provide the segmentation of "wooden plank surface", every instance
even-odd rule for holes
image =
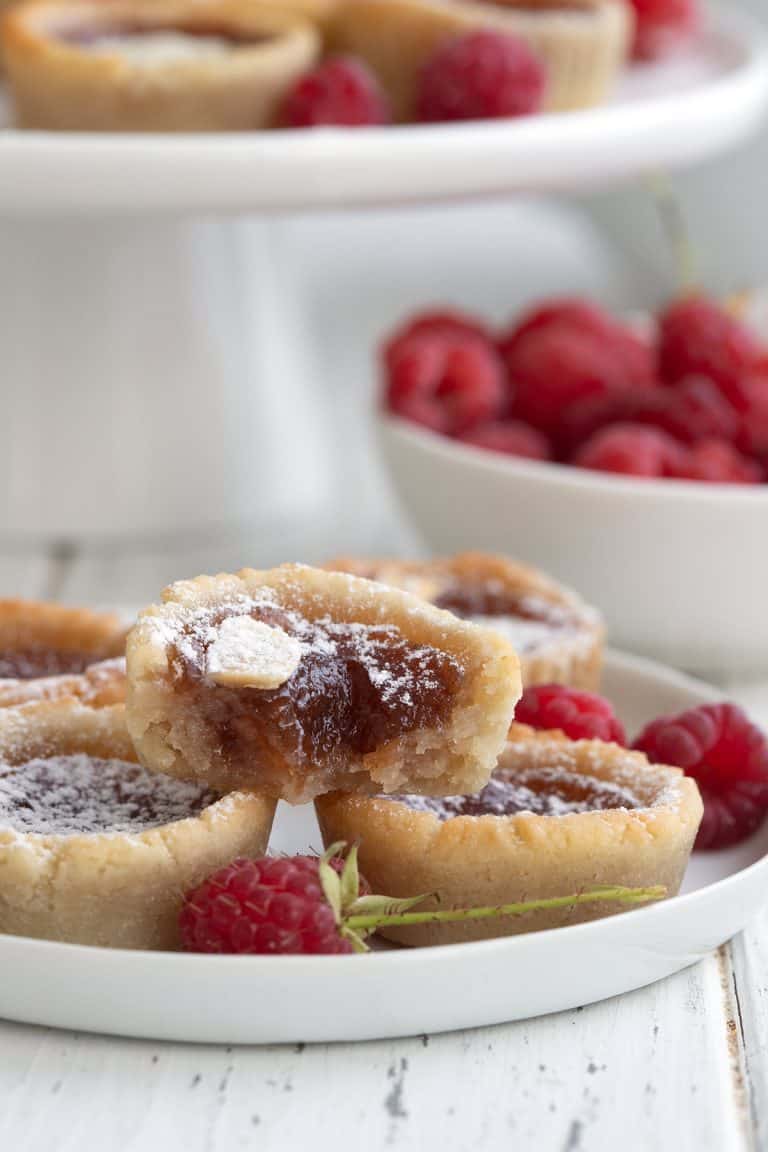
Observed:
[[[768,1147],[768,910],[740,939],[693,968],[655,986],[606,1003],[524,1023],[441,1036],[358,1045],[252,1048],[199,1047],[120,1040],[0,1023],[0,1148],[37,1152],[151,1152],[164,1146],[188,1152],[229,1152],[234,1149],[335,1151],[340,1148],[478,1150],[532,1149],[536,1152],[645,1152],[761,1152]],[[46,554],[0,557],[0,594],[50,595],[96,603],[134,603],[153,598],[166,579],[210,567],[212,548],[205,541],[121,554],[105,549],[78,554],[64,547]],[[217,567],[249,562],[247,541],[216,543]],[[768,687],[738,686],[738,695],[768,720]]]

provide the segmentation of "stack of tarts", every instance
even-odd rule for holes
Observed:
[[[2,48],[17,123],[21,128],[96,131],[245,131],[281,126],[281,110],[290,91],[323,60],[345,56],[366,70],[395,121],[414,120],[417,79],[428,60],[448,41],[480,30],[515,36],[543,74],[545,110],[562,110],[589,106],[605,100],[630,52],[633,26],[630,5],[616,0],[261,0],[30,0],[12,8],[3,21]]]
[[[498,558],[471,555],[423,564],[344,560],[332,570],[294,566],[182,581],[167,589],[160,604],[143,611],[127,638],[127,672],[119,665],[125,630],[114,618],[44,606],[7,604],[0,653],[10,707],[0,708],[0,931],[103,946],[171,949],[179,946],[179,913],[185,893],[234,858],[261,856],[267,847],[277,801],[314,802],[326,847],[340,840],[357,843],[362,871],[373,888],[397,897],[432,891],[443,909],[527,901],[612,886],[679,888],[703,808],[694,780],[615,745],[543,733],[512,723],[521,688],[519,645],[526,684],[558,678],[594,687],[599,679],[603,634],[599,616],[571,593],[537,573]],[[530,913],[524,917],[390,929],[390,938],[409,945],[451,942],[558,926],[622,910],[604,902]],[[109,690],[94,691],[94,670],[107,667]]]

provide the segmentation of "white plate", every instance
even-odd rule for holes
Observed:
[[[688,166],[738,143],[757,127],[768,98],[768,54],[764,32],[746,17],[724,11],[695,48],[666,63],[630,68],[612,103],[596,110],[513,121],[430,127],[184,136],[61,134],[0,131],[0,208],[7,213],[28,213],[292,209],[430,201],[544,188],[570,188],[601,184],[651,168]]]
[[[398,950],[352,957],[216,957],[112,951],[0,936],[0,1016],[17,1021],[144,1038],[197,1042],[246,1043],[366,1040],[494,1024],[572,1008],[642,987],[692,964],[742,929],[765,900],[768,878],[768,826],[749,843],[729,852],[696,856],[689,867],[682,896],[668,902],[588,924],[511,938],[431,949]],[[605,686],[632,732],[654,715],[714,699],[714,690],[657,665],[613,653],[609,658]],[[281,812],[272,843],[273,850],[295,851],[318,845],[319,837],[309,809]]]

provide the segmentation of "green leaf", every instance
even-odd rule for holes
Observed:
[[[357,856],[357,845],[352,845],[346,858],[340,880],[340,894],[342,911],[354,904],[359,894],[359,874]]]

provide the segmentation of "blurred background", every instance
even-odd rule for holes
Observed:
[[[600,192],[556,197],[529,196],[451,206],[228,219],[93,218],[0,220],[6,287],[0,320],[7,418],[0,429],[0,455],[4,469],[0,510],[0,574],[5,591],[27,590],[73,600],[134,604],[155,596],[165,581],[206,569],[325,558],[335,552],[418,553],[429,547],[396,499],[380,454],[375,422],[376,344],[403,316],[428,302],[452,303],[502,323],[539,296],[584,293],[622,312],[656,307],[677,291],[679,268],[660,220],[651,181],[643,179]],[[768,186],[768,130],[720,158],[663,178],[681,207],[703,284],[717,294],[764,286],[768,272],[768,238],[762,221]],[[738,7],[765,18],[765,0],[739,0]],[[39,339],[29,340],[29,315],[37,316]]]

